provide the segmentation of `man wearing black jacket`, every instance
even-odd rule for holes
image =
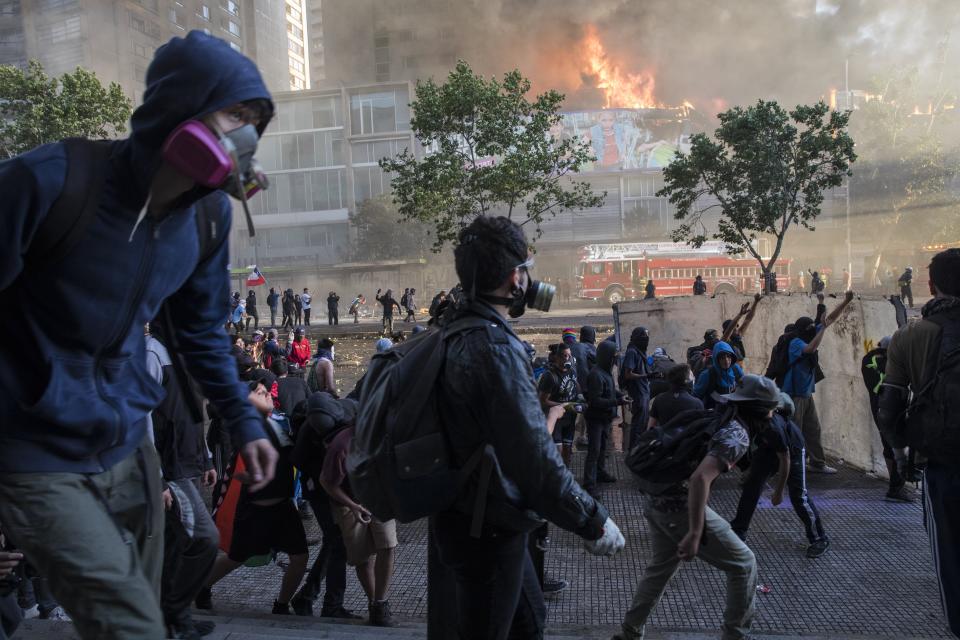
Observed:
[[[198,638],[211,632],[214,626],[208,622],[195,622],[190,615],[190,604],[201,590],[217,556],[219,534],[199,491],[199,486],[209,487],[216,482],[216,474],[204,440],[203,424],[194,421],[187,403],[194,400],[186,399],[170,357],[164,345],[152,335],[146,335],[147,369],[153,378],[164,387],[165,397],[151,415],[155,446],[159,455],[164,481],[163,501],[166,511],[164,534],[164,553],[161,583],[161,609],[171,638]]]
[[[436,593],[447,584],[432,577],[430,599],[448,597],[459,638],[503,640],[511,630],[522,637],[540,637],[544,628],[545,607],[527,546],[527,533],[542,523],[541,516],[584,538],[589,552],[609,556],[621,549],[625,541],[604,508],[579,487],[562,460],[548,432],[525,348],[505,320],[523,312],[527,295],[543,286],[530,280],[528,245],[521,228],[505,217],[479,216],[460,233],[454,262],[466,299],[452,316],[479,316],[489,323],[448,339],[443,372],[437,384],[438,409],[450,446],[453,462],[461,467],[481,445],[495,458],[479,538],[470,534],[479,483],[469,481],[453,507],[430,518],[431,534],[440,563],[452,576],[452,587]]]
[[[612,370],[616,355],[616,344],[609,342],[604,342],[597,347],[596,364],[590,371],[586,380],[586,395],[588,406],[585,415],[587,425],[588,451],[584,466],[583,488],[593,496],[597,490],[597,482],[606,483],[615,481],[615,477],[607,472],[605,465],[606,451],[612,420],[617,414],[618,406],[630,403],[630,399],[621,391],[616,390],[612,374]]]
[[[337,400],[327,392],[314,392],[307,399],[306,419],[298,431],[293,453],[293,461],[305,479],[304,484],[304,496],[310,504],[322,533],[322,545],[315,561],[299,591],[290,603],[296,615],[313,616],[313,604],[320,593],[320,583],[325,579],[325,591],[320,616],[347,619],[359,619],[359,616],[344,608],[343,604],[346,585],[346,551],[341,531],[334,521],[328,496],[318,481],[328,442],[342,429],[353,425],[356,415],[356,403],[351,400]]]

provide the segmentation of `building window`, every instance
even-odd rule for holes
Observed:
[[[302,74],[304,71],[304,64],[294,59],[290,59],[289,64],[292,69]]]
[[[158,0],[135,0],[139,5],[149,10],[154,13],[158,13]]]
[[[12,16],[20,14],[20,4],[19,0],[7,0],[3,2],[0,2],[0,16]]]
[[[288,40],[288,50],[298,55],[303,56],[304,54],[304,47],[300,44],[299,44],[292,40]]]
[[[40,12],[61,10],[71,8],[79,4],[79,0],[43,0],[35,9]]]
[[[46,45],[54,44],[78,39],[81,34],[80,16],[74,16],[65,20],[52,23],[44,26],[37,29],[38,38],[41,44]]]
[[[169,21],[173,24],[177,26],[182,26],[177,13],[176,9],[171,9],[169,13]]]
[[[233,35],[239,37],[240,33],[240,28],[238,24],[231,20],[228,23],[228,31]]]
[[[151,22],[146,21],[135,14],[131,12],[130,17],[130,27],[134,30],[144,34],[155,40],[159,39],[160,35],[160,30],[159,26]]]
[[[375,47],[389,47],[389,35],[384,33],[380,33],[375,35],[374,42]]]
[[[408,97],[406,89],[397,89],[392,91],[382,91],[358,93],[351,95],[351,133],[355,135],[360,134],[382,133],[409,130],[409,109],[407,105]]]
[[[301,12],[297,9],[287,4],[286,9],[286,15],[296,21],[296,22],[300,22],[302,18]]]
[[[230,47],[236,51],[242,53],[242,48],[238,45],[235,43],[231,41],[232,42],[229,42]]]
[[[289,22],[287,26],[288,33],[302,40],[303,38],[303,32],[301,28]]]
[[[232,0],[227,0],[226,6],[226,10],[230,13],[236,16],[239,15],[239,7],[237,3]]]
[[[201,5],[199,14],[201,18],[207,21],[210,21],[210,10],[209,6],[205,5]]]
[[[135,43],[133,43],[133,51],[136,56],[146,59],[148,59],[150,55],[147,48],[143,45]]]
[[[304,80],[298,77],[291,74],[290,77],[290,85],[292,90],[301,90],[305,88]]]

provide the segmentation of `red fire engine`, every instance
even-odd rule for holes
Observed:
[[[625,299],[644,297],[647,282],[653,280],[657,297],[692,295],[695,277],[700,274],[707,287],[707,294],[740,292],[749,293],[761,291],[761,270],[757,261],[751,257],[737,257],[726,254],[722,242],[708,242],[698,249],[679,243],[661,242],[600,245],[590,245],[582,248],[577,269],[578,297],[591,300],[603,299],[612,304]],[[790,260],[780,259],[774,266],[779,290],[786,290],[790,284]]]

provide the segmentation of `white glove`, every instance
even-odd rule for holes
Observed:
[[[608,517],[603,526],[603,534],[599,539],[592,541],[585,541],[586,550],[593,555],[604,556],[612,556],[624,548],[625,544],[625,540],[621,532],[612,519]]]

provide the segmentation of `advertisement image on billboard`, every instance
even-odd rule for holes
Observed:
[[[576,139],[587,145],[595,159],[581,166],[580,172],[633,170],[642,169],[660,169],[671,163],[677,151],[689,153],[690,123],[674,109],[606,109],[591,111],[569,112],[562,114],[562,119],[551,128],[551,137],[556,140]]]

